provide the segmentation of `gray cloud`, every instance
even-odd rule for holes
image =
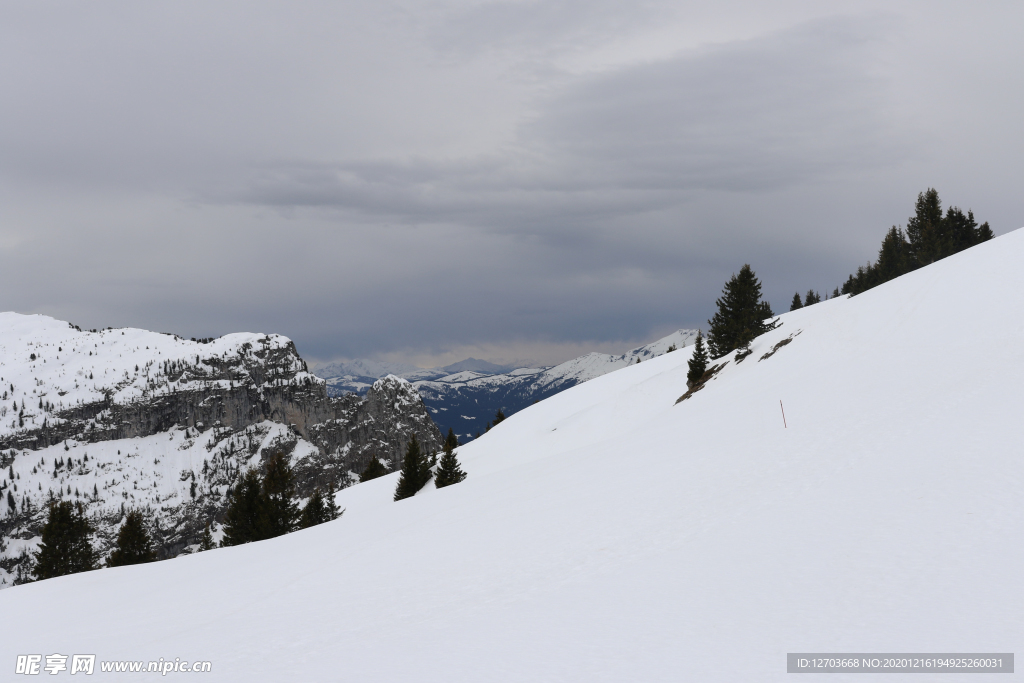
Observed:
[[[902,163],[913,143],[914,131],[892,114],[888,82],[866,69],[878,44],[893,33],[892,20],[839,18],[812,23],[752,40],[686,53],[653,63],[636,65],[577,80],[543,101],[536,118],[520,128],[514,145],[493,156],[440,162],[429,159],[331,164],[294,164],[262,169],[234,198],[244,202],[282,206],[336,207],[395,220],[447,220],[520,231],[541,224],[547,230],[583,225],[599,217],[630,215],[687,203],[693,190],[766,191],[853,169],[861,171]]]
[[[366,356],[454,360],[453,354],[553,361],[587,346],[611,350],[706,320],[724,280],[744,262],[753,263],[777,309],[798,289],[830,289],[873,254],[887,226],[905,220],[917,192],[934,184],[948,202],[971,206],[1000,233],[1023,223],[1024,201],[1016,191],[1024,145],[1016,130],[1024,77],[1011,67],[1024,55],[1013,29],[1017,5],[995,5],[973,13],[938,7],[923,20],[918,4],[885,5],[885,13],[833,16],[818,4],[793,2],[770,12],[757,2],[728,5],[532,2],[306,5],[185,3],[161,9],[118,3],[70,7],[57,16],[38,6],[6,7],[0,17],[0,73],[8,87],[0,119],[0,307],[59,316],[86,326],[133,325],[203,337],[243,329],[287,333],[312,358]]]
[[[678,5],[651,0],[638,0],[627,5],[611,0],[500,0],[474,4],[450,4],[438,6],[423,26],[430,43],[438,53],[448,58],[461,58],[499,52],[518,62],[528,61],[535,66],[539,60],[586,49],[650,29],[657,22],[678,16]],[[416,21],[423,21],[422,14]]]

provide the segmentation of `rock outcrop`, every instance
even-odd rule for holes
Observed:
[[[198,341],[135,329],[89,331],[45,317],[0,313],[0,534],[0,586],[9,585],[37,541],[49,499],[70,498],[84,504],[97,528],[98,551],[107,552],[126,508],[146,508],[161,557],[170,557],[194,546],[207,523],[220,521],[238,474],[280,452],[290,455],[299,497],[306,497],[316,488],[342,488],[353,483],[372,456],[398,464],[413,434],[428,451],[440,450],[441,435],[412,384],[393,375],[377,380],[363,396],[328,397],[325,381],[309,373],[291,340],[277,335],[240,334]]]

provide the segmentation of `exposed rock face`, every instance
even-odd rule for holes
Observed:
[[[349,486],[374,455],[398,464],[413,434],[430,451],[440,450],[441,436],[412,384],[392,375],[376,381],[365,396],[328,397],[325,381],[310,374],[291,341],[278,335],[236,334],[203,343],[140,330],[85,331],[49,318],[6,313],[0,315],[0,509],[0,586],[9,585],[26,550],[35,549],[49,498],[70,498],[84,504],[97,530],[97,547],[104,555],[112,543],[126,507],[146,508],[161,557],[170,557],[195,544],[207,523],[222,518],[229,489],[246,468],[258,466],[276,452],[289,454],[300,498],[317,488]]]

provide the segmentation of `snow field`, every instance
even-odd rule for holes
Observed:
[[[393,504],[395,473],[339,492],[342,519],[277,539],[158,563],[65,577],[0,592],[0,606],[19,626],[4,638],[4,652],[94,652],[102,659],[175,658],[213,660],[216,681],[343,680],[374,681],[784,681],[786,652],[1021,652],[1024,605],[1020,423],[1024,374],[1024,296],[1017,273],[1024,256],[1024,231],[1016,231],[853,298],[835,299],[782,316],[783,326],[754,341],[753,354],[737,365],[734,359],[707,386],[683,403],[688,349],[605,374],[517,413],[458,452],[469,477],[465,482]],[[954,674],[927,680],[972,681],[980,675]],[[759,362],[778,342],[799,331],[791,343]],[[828,681],[861,680],[855,675],[830,675]],[[778,401],[784,401],[788,426],[784,429]]]

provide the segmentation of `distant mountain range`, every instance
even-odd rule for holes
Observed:
[[[661,339],[619,355],[590,353],[554,366],[513,368],[471,358],[440,368],[425,369],[403,364],[361,360],[334,363],[316,368],[313,373],[325,379],[329,396],[340,396],[348,393],[363,394],[381,377],[392,374],[412,382],[442,433],[451,428],[464,443],[484,431],[499,409],[508,416],[527,406],[574,386],[617,369],[664,354],[674,344],[677,348],[692,345],[697,330],[681,329]]]

